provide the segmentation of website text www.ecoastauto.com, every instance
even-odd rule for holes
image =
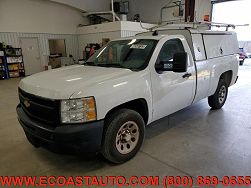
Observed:
[[[123,176],[72,176],[68,177],[62,176],[0,176],[0,187],[21,187],[19,186],[28,187],[98,187],[148,187],[209,187],[216,186],[220,185],[226,187],[249,187],[251,184],[251,176],[224,176],[220,178],[216,176],[200,176],[196,177],[186,176],[166,176],[162,177],[156,176],[132,176],[127,178]]]

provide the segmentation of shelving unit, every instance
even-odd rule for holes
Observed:
[[[1,51],[0,49],[0,80],[5,79],[9,78],[8,77],[8,73],[5,59],[4,51]]]
[[[22,49],[20,48],[8,48],[10,49],[5,49],[5,55],[7,67],[8,73],[9,78],[22,77],[26,76],[25,75],[24,62],[23,63]]]

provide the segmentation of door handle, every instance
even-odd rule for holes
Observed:
[[[187,73],[182,76],[184,78],[188,78],[193,75],[191,73]]]

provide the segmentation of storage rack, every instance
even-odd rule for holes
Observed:
[[[24,61],[23,63],[22,49],[20,48],[7,48],[9,49],[5,49],[5,55],[7,67],[8,73],[8,77],[11,78],[19,77],[23,77],[25,76]]]
[[[5,59],[4,51],[2,50],[0,50],[0,80],[5,79],[9,78],[8,77],[8,73]]]

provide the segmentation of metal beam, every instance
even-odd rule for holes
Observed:
[[[185,21],[188,22],[194,22],[194,18],[195,6],[195,0],[185,0]]]

